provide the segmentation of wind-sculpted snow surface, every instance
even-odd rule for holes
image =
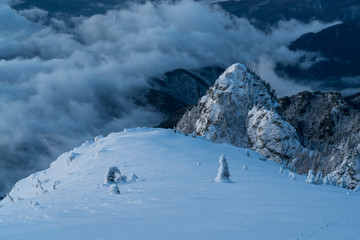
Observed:
[[[130,129],[88,142],[70,152],[62,154],[47,170],[35,173],[20,181],[15,185],[7,198],[0,202],[0,235],[2,239],[20,240],[27,239],[45,240],[82,239],[151,239],[194,240],[204,239],[255,240],[274,239],[278,240],[299,239],[319,239],[324,240],[357,239],[360,216],[358,205],[360,198],[360,193],[325,185],[305,184],[305,176],[297,175],[284,169],[279,173],[279,165],[270,161],[259,161],[259,154],[251,150],[238,148],[228,144],[216,144],[201,137],[184,136],[171,130],[141,128],[143,129]],[[218,183],[213,180],[218,171],[220,154],[225,154],[227,163],[231,173],[231,183]],[[104,183],[104,175],[108,177],[109,168],[130,178],[125,183],[112,178],[116,183]],[[247,171],[242,170],[246,166]]]

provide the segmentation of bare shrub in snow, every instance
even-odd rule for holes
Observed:
[[[12,195],[11,197],[9,193],[6,193],[6,195],[10,200],[10,201],[14,203],[14,201],[12,197]]]
[[[42,184],[43,182],[48,182],[46,181],[41,182],[43,181],[39,181],[41,180],[38,178],[37,179],[37,183],[35,187],[38,188],[39,186],[42,191],[44,195],[45,194],[48,193],[48,190],[45,189]]]
[[[260,156],[259,160],[264,161],[266,161],[266,157],[262,156]]]
[[[219,159],[220,167],[219,165],[218,173],[215,179],[216,182],[231,182],[229,178],[230,177],[229,168],[224,154],[222,154]]]
[[[67,160],[67,165],[69,166],[74,159],[80,155],[80,154],[72,152],[71,152]]]

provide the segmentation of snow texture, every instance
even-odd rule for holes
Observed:
[[[45,170],[34,174],[16,183],[6,198],[0,202],[0,236],[4,239],[20,240],[27,239],[45,240],[82,239],[149,239],[195,240],[202,239],[253,240],[274,239],[278,240],[313,239],[321,240],[358,239],[359,235],[360,209],[359,210],[360,193],[325,185],[305,184],[305,176],[295,174],[297,181],[290,181],[287,175],[278,173],[280,165],[270,161],[259,161],[260,155],[249,149],[250,157],[245,156],[245,150],[228,144],[216,144],[202,137],[194,138],[175,133],[171,130],[139,128],[111,134],[94,142],[90,141],[72,150],[79,154],[68,167],[67,162],[70,153],[64,153]],[[117,166],[123,175],[130,176],[132,172],[141,176],[141,181],[117,184],[121,194],[109,194],[110,186],[104,185],[104,175],[111,166]],[[228,164],[231,168],[231,184],[218,184],[212,180],[219,165],[218,156],[226,153]],[[36,186],[39,182],[48,193],[44,194],[40,188]],[[242,171],[242,165],[247,165],[251,171]],[[197,166],[196,162],[201,162],[202,166]]]

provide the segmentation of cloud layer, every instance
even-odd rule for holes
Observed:
[[[259,31],[246,20],[230,16],[221,10],[199,2],[182,1],[175,3],[159,3],[131,4],[126,9],[110,11],[103,15],[95,15],[89,18],[79,17],[70,19],[71,27],[61,19],[48,19],[45,11],[35,8],[18,12],[14,11],[4,2],[0,3],[0,172],[0,193],[7,190],[16,180],[34,170],[44,168],[59,154],[96,135],[122,130],[124,127],[151,126],[158,123],[162,116],[150,108],[137,106],[132,99],[135,91],[146,87],[148,77],[178,68],[194,68],[212,65],[226,66],[236,62],[242,62],[251,66],[272,83],[278,93],[283,95],[305,89],[294,84],[290,86],[291,92],[285,87],[286,80],[277,77],[273,70],[275,62],[294,63],[301,59],[312,59],[314,55],[302,52],[291,52],[286,47],[289,43],[304,33],[323,29],[327,25],[315,21],[309,24],[303,24],[296,21],[282,22],[268,34]]]

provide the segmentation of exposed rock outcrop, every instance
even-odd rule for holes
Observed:
[[[216,81],[213,87],[208,90],[206,95],[200,99],[198,105],[191,110],[187,112],[179,122],[177,126],[178,129],[185,132],[194,132],[198,135],[204,136],[216,142],[224,142],[243,147],[249,147],[247,135],[247,126],[248,112],[256,105],[262,106],[270,110],[277,111],[279,105],[273,90],[270,88],[269,84],[264,81],[244,65],[237,63],[229,67]]]

